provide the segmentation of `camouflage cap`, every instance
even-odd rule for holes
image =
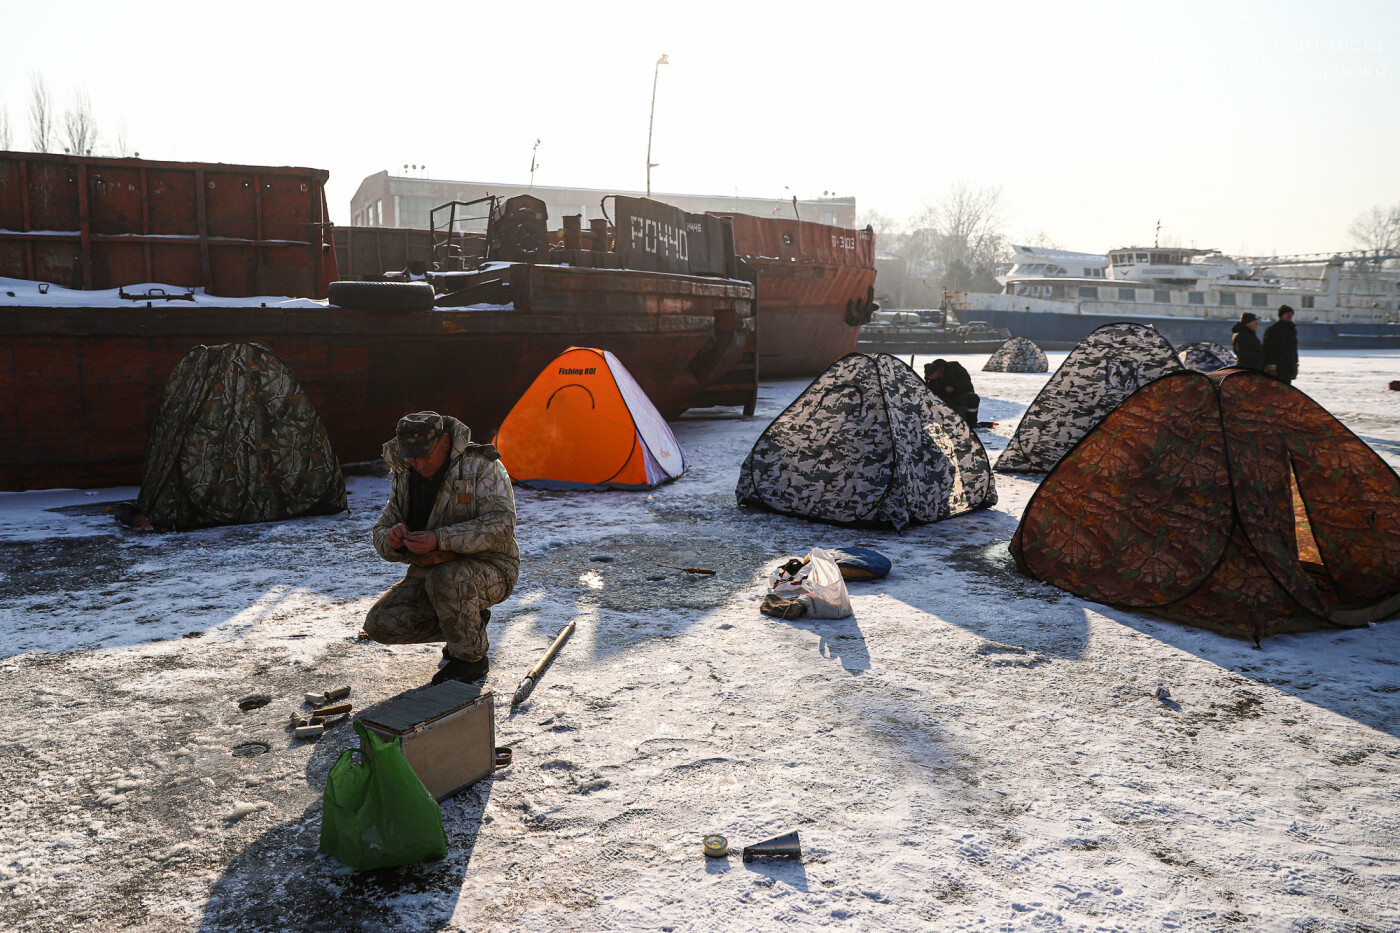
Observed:
[[[430,455],[434,442],[445,433],[444,419],[439,413],[432,411],[422,411],[405,415],[398,421],[396,431],[400,456],[410,459],[424,458]]]

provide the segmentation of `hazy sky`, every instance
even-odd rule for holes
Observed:
[[[953,180],[1002,186],[1011,234],[1022,237],[1041,230],[1064,247],[1089,251],[1149,242],[1159,218],[1168,241],[1252,253],[1347,249],[1347,228],[1359,212],[1400,199],[1400,2],[1032,3],[728,3],[399,3],[5,2],[0,94],[16,148],[26,148],[30,75],[41,71],[61,107],[78,85],[89,93],[107,145],[123,120],[131,146],[146,158],[303,165],[329,169],[332,219],[347,222],[349,198],[365,175],[426,164],[432,177],[524,183],[534,142],[540,138],[537,184],[637,189],[644,185],[648,110],[655,59],[662,53],[653,145],[653,190],[759,196],[854,195],[860,207],[905,218]]]

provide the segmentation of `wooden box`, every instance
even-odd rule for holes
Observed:
[[[496,763],[494,739],[494,695],[490,690],[454,681],[447,682],[398,697],[362,715],[360,722],[383,738],[397,738],[405,758],[433,796],[441,801],[493,772]]]

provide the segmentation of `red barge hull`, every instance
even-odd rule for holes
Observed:
[[[765,379],[817,375],[838,359],[856,350],[861,325],[851,323],[850,303],[867,304],[875,279],[873,233],[818,223],[726,213],[733,223],[736,253],[758,274],[758,332],[761,374]]]
[[[238,342],[262,342],[286,361],[320,411],[340,460],[349,462],[375,459],[402,413],[431,408],[463,418],[479,439],[489,438],[513,404],[547,363],[571,345],[603,347],[617,354],[668,419],[696,405],[742,405],[751,411],[756,395],[753,290],[747,282],[639,272],[520,264],[508,270],[516,304],[510,309],[438,309],[416,312],[367,312],[334,307],[314,308],[161,306],[72,308],[0,307],[0,490],[139,484],[148,427],[172,368],[193,345]]]
[[[679,248],[691,217],[667,205],[620,198],[615,209],[631,211],[618,254],[577,249],[560,252],[570,264],[493,263],[479,273],[496,297],[491,304],[408,312],[355,310],[333,306],[281,307],[258,296],[324,297],[339,271],[323,188],[328,173],[319,170],[0,152],[0,274],[35,290],[35,299],[0,295],[0,490],[138,484],[149,426],[172,368],[194,345],[261,342],[286,361],[316,405],[342,461],[374,460],[402,413],[431,408],[465,419],[479,438],[488,438],[543,367],[570,346],[602,347],[616,353],[668,419],[694,406],[739,405],[752,414],[757,392],[757,329],[753,284],[742,279],[721,225],[696,236],[694,263]],[[143,282],[203,289],[207,295],[251,301],[203,303],[193,293],[171,301],[48,295],[51,284],[75,290],[110,290]],[[382,237],[362,260],[386,269]],[[344,243],[347,260],[364,244],[347,232]],[[424,243],[404,238],[404,255]]]

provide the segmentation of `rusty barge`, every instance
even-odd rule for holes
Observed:
[[[553,357],[574,344],[607,348],[617,354],[668,418],[696,406],[736,405],[751,413],[757,392],[757,340],[753,284],[743,278],[726,222],[698,238],[703,265],[680,258],[676,231],[689,217],[656,202],[638,203],[598,249],[550,249],[532,257],[506,249],[476,269],[442,274],[437,286],[452,291],[422,310],[372,310],[337,306],[325,300],[337,266],[323,193],[326,173],[313,170],[92,158],[0,152],[0,457],[0,490],[137,484],[150,420],[171,369],[193,345],[241,341],[263,342],[287,362],[317,406],[342,461],[373,460],[400,414],[430,407],[461,416],[479,437],[490,435],[518,396]],[[466,277],[497,300],[469,301]]]
[[[836,360],[856,350],[861,326],[869,321],[874,310],[875,233],[813,222],[722,212],[733,224],[736,252],[758,275],[760,365],[764,379],[817,375]]]

